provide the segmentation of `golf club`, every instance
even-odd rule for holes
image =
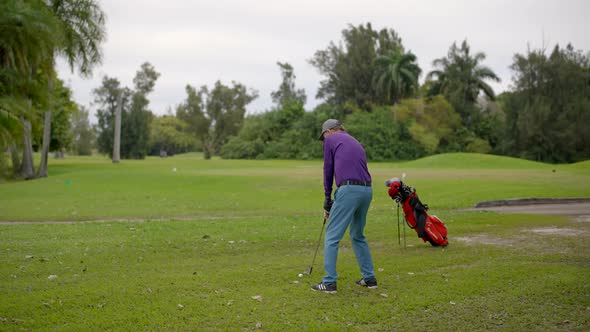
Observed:
[[[326,222],[327,218],[325,217],[324,217],[322,226],[319,237],[315,252],[313,258],[312,262],[308,270],[307,269],[304,273],[308,275],[311,275],[317,254],[318,251],[320,246],[322,236]]]
[[[401,245],[401,241],[400,224],[400,216],[399,211],[400,207],[399,203],[396,203],[397,207],[397,229],[398,241],[398,245]]]
[[[401,241],[400,222],[400,212],[399,214],[400,206],[400,201],[396,199],[397,211],[397,226],[398,244],[401,245]],[[396,181],[401,181],[396,177],[390,179],[385,182],[386,187],[389,187],[392,183]],[[405,249],[406,247],[406,236],[405,227],[403,227],[404,247]],[[406,173],[402,173],[402,180],[406,178]]]

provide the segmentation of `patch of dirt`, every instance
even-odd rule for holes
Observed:
[[[510,239],[494,237],[491,237],[484,234],[480,234],[475,236],[467,237],[452,237],[451,241],[455,240],[458,241],[463,242],[467,244],[483,244],[487,245],[508,246],[513,246],[517,239]]]
[[[566,228],[548,227],[544,227],[542,228],[535,228],[527,230],[523,230],[522,232],[529,232],[529,231],[537,234],[546,235],[572,236],[578,236],[584,233],[585,233],[585,231],[580,229]]]
[[[526,214],[560,215],[568,216],[582,216],[590,214],[590,203],[573,203],[569,204],[539,204],[527,205],[505,206],[499,206],[478,208],[464,209],[467,211],[491,211],[499,213]]]
[[[571,219],[575,222],[581,222],[583,223],[590,222],[590,215],[581,215]]]

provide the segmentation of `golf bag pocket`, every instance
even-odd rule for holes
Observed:
[[[428,215],[426,219],[425,228],[425,233],[426,237],[430,243],[434,246],[440,246],[444,247],[444,246],[448,245],[447,234],[447,229],[443,222],[435,215]]]

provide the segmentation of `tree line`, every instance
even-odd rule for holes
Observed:
[[[70,91],[56,75],[54,60],[61,55],[84,76],[101,60],[100,44],[104,39],[104,15],[94,1],[12,1],[0,4],[0,152],[0,171],[6,177],[32,178],[46,174],[47,151],[90,154],[95,147],[99,153],[112,157],[116,138],[115,118],[120,111],[120,153],[122,158],[143,159],[147,154],[164,156],[191,151],[202,151],[205,157],[264,159],[306,159],[321,158],[322,150],[317,138],[322,122],[329,118],[341,118],[346,129],[364,145],[370,160],[406,160],[443,152],[463,151],[501,154],[548,162],[573,162],[589,158],[590,76],[590,55],[569,45],[564,48],[557,45],[550,51],[538,49],[515,55],[511,67],[513,78],[512,89],[497,96],[488,82],[500,80],[492,69],[484,65],[486,57],[483,52],[473,52],[466,40],[451,45],[446,55],[434,60],[432,69],[420,85],[421,69],[417,63],[417,55],[406,50],[399,35],[392,29],[375,30],[370,23],[347,27],[342,32],[341,40],[315,52],[308,61],[323,77],[316,95],[322,102],[312,110],[305,110],[306,92],[296,87],[294,68],[288,63],[276,63],[283,81],[271,94],[273,106],[262,113],[246,115],[246,106],[258,96],[258,92],[238,82],[228,84],[218,81],[211,86],[195,87],[187,83],[185,99],[161,116],[156,116],[149,108],[149,94],[153,91],[160,73],[148,62],[141,65],[135,76],[132,87],[124,87],[117,78],[105,76],[93,93],[98,123],[93,128],[88,121],[88,110],[72,101]],[[42,165],[36,173],[32,168],[32,150],[42,151]],[[54,42],[41,41],[47,27],[52,27]],[[46,19],[44,29],[39,28],[39,18]],[[47,46],[31,50],[30,45],[39,44]]]
[[[499,154],[546,162],[574,162],[589,159],[590,152],[590,55],[568,44],[565,48],[555,45],[552,50],[529,48],[525,54],[515,54],[510,68],[513,76],[512,89],[497,96],[489,83],[501,81],[493,70],[485,65],[486,53],[473,51],[466,40],[451,45],[446,55],[433,61],[433,70],[425,75],[425,81],[419,85],[419,77],[423,70],[418,66],[416,54],[406,51],[399,35],[392,29],[374,30],[371,23],[357,26],[349,25],[342,33],[342,40],[338,43],[330,42],[326,49],[317,51],[309,61],[323,76],[317,95],[324,102],[311,111],[304,111],[302,102],[277,103],[271,111],[247,117],[238,135],[230,138],[221,151],[221,156],[227,158],[322,158],[322,149],[315,140],[322,122],[328,118],[342,119],[346,129],[364,145],[370,160],[407,160],[438,153],[462,151]]]

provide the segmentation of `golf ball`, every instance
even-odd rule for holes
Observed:
[[[303,274],[300,273],[298,276],[299,278],[303,277]]]

